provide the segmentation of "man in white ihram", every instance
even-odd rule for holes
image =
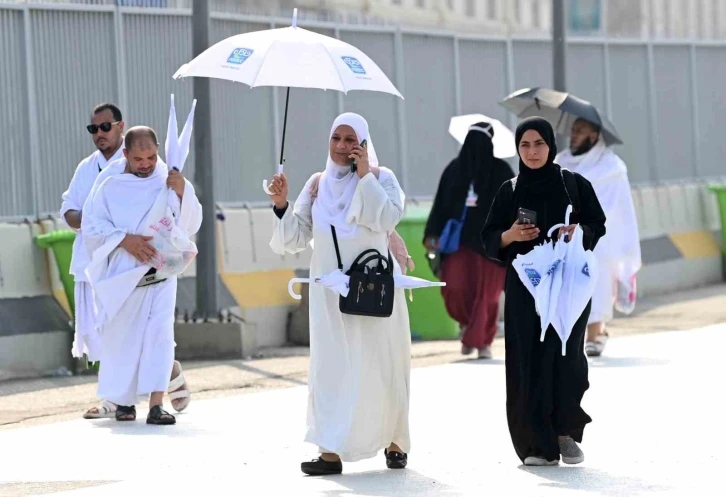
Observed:
[[[619,289],[626,288],[626,293],[635,291],[635,276],[641,265],[641,254],[638,227],[625,163],[605,143],[598,126],[583,119],[577,119],[572,126],[570,147],[555,158],[558,164],[585,177],[592,184],[606,216],[606,234],[599,242],[594,251],[599,263],[599,275],[593,295],[586,342],[586,355],[591,356],[601,356],[608,338],[605,324],[613,318],[613,309]],[[626,299],[630,298],[634,304],[634,294]]]
[[[108,175],[123,173],[125,166],[123,158],[124,140],[123,132],[125,125],[121,111],[114,103],[103,103],[96,106],[91,113],[91,123],[85,127],[91,135],[97,150],[79,163],[67,190],[63,193],[60,215],[76,233],[73,249],[70,273],[74,276],[75,318],[74,328],[75,332],[72,350],[73,357],[80,358],[85,354],[92,363],[100,360],[100,337],[97,332],[92,289],[84,272],[90,260],[83,238],[81,223],[87,200]],[[179,361],[175,361],[172,379],[168,389],[173,407],[178,411],[182,411],[189,405],[191,398]],[[116,405],[104,399],[100,404],[89,409],[83,417],[87,419],[95,419],[115,416]]]
[[[98,396],[117,405],[116,416],[117,421],[132,421],[136,419],[135,403],[150,394],[148,424],[175,424],[175,418],[163,409],[163,396],[168,384],[174,361],[174,313],[176,300],[177,276],[158,272],[149,264],[162,256],[151,244],[152,237],[142,235],[152,223],[150,212],[161,192],[171,189],[174,193],[168,195],[168,206],[172,213],[174,228],[187,239],[198,231],[202,218],[202,210],[192,185],[177,171],[170,171],[160,163],[158,168],[158,140],[154,131],[147,127],[134,127],[127,132],[125,140],[125,168],[122,174],[108,175],[92,194],[81,225],[91,259],[86,273],[93,288],[97,311],[97,325],[101,335],[101,363],[98,382]]]

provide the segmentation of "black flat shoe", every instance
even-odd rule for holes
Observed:
[[[340,461],[330,462],[326,461],[321,458],[317,458],[312,461],[301,463],[301,469],[303,473],[312,476],[318,476],[340,474],[342,473],[342,462]]]
[[[402,469],[406,468],[407,464],[407,454],[399,452],[393,451],[389,452],[386,448],[384,452],[386,459],[386,464],[389,469]]]

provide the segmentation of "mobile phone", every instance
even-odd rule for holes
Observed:
[[[351,172],[356,172],[357,168],[357,161],[353,158],[351,158],[349,162]],[[361,149],[366,147],[367,141],[365,138],[360,144]]]
[[[526,224],[537,225],[537,212],[533,211],[523,208],[519,208],[518,213],[518,224]]]

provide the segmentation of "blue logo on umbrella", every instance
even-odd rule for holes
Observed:
[[[365,69],[364,69],[359,60],[353,57],[343,56],[342,59],[346,64],[353,72],[357,74],[361,74],[365,75],[366,73]]]
[[[561,259],[556,259],[558,260],[554,261],[547,272],[547,275],[551,275],[559,266],[561,262]]]
[[[541,277],[537,271],[533,269],[529,268],[526,268],[525,271],[526,274],[532,283],[534,287],[537,287],[541,281]]]
[[[586,262],[582,269],[582,273],[587,276],[590,277],[589,267],[587,263]]]
[[[231,54],[226,61],[229,63],[240,65],[243,63],[253,54],[254,50],[245,48],[236,48]]]

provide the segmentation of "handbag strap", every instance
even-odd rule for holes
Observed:
[[[338,269],[343,271],[344,267],[342,263],[342,260],[340,252],[336,229],[332,224],[331,229],[335,248],[338,265]],[[388,253],[388,258],[389,270],[393,273],[393,260],[392,255],[389,248]],[[360,260],[360,255],[359,257],[357,260]],[[365,254],[365,252],[362,254],[361,255]]]

